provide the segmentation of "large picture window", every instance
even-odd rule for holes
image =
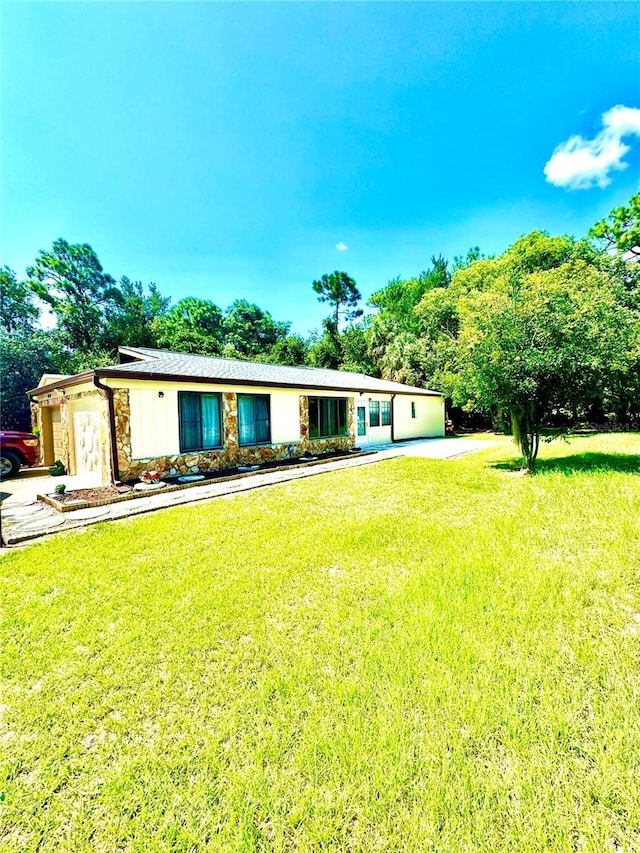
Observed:
[[[391,401],[381,401],[381,426],[387,426],[391,425]]]
[[[187,452],[219,448],[222,444],[221,433],[221,394],[211,394],[179,391],[178,396],[179,422],[180,452]]]
[[[243,446],[270,443],[270,399],[268,395],[246,395],[240,394],[238,398],[238,416],[239,444]]]
[[[346,436],[348,432],[347,398],[333,398],[309,397],[309,438],[320,438]]]

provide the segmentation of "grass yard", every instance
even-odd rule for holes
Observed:
[[[289,851],[435,852],[520,851],[640,852],[640,455],[640,434],[585,437],[543,447],[539,475],[524,478],[508,469],[516,454],[510,441],[458,460],[396,459],[209,503],[175,509],[49,539],[1,558],[0,851]]]

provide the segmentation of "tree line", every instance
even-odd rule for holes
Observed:
[[[114,362],[119,345],[156,347],[198,354],[357,371],[445,392],[454,418],[511,429],[529,468],[534,468],[542,426],[582,420],[628,424],[640,418],[640,263],[636,263],[640,242],[640,197],[638,193],[579,239],[536,231],[521,238],[500,255],[486,258],[476,246],[451,262],[434,255],[428,268],[415,277],[394,279],[370,297],[371,312],[364,316],[357,284],[346,272],[327,273],[310,285],[320,301],[331,306],[320,330],[306,338],[291,333],[291,323],[276,320],[258,305],[239,298],[224,310],[212,301],[188,297],[173,304],[154,285],[108,275],[91,246],[56,239],[50,251],[41,251],[21,281],[8,266],[0,271],[2,309],[0,337],[2,376],[2,428],[28,428],[27,388],[34,387],[43,372],[71,373]],[[53,314],[54,327],[45,331],[39,323],[42,307]]]

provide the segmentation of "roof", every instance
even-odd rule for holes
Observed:
[[[39,382],[38,387],[51,384],[68,378],[71,376],[68,374],[44,373]]]
[[[300,366],[294,367],[204,356],[147,348],[119,347],[121,357],[134,360],[71,377],[59,382],[33,389],[30,394],[41,393],[66,385],[89,380],[94,376],[101,378],[123,378],[162,381],[200,382],[350,391],[391,394],[404,394],[430,396],[442,396],[439,392],[372,377],[365,374]]]

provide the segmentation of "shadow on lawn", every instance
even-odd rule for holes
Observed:
[[[536,475],[555,473],[570,475],[577,473],[585,473],[608,472],[640,474],[640,455],[628,454],[586,452],[568,456],[549,459],[538,459],[535,472]],[[491,467],[502,470],[516,471],[521,468],[521,459],[506,462],[496,463]]]

